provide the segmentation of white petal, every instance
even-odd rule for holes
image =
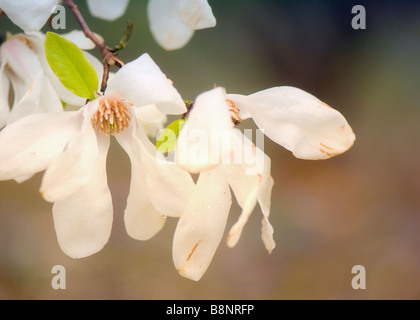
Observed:
[[[131,126],[115,137],[129,156],[131,163],[131,175],[130,192],[127,201],[127,205],[124,216],[125,224],[127,232],[132,238],[139,240],[147,240],[151,238],[162,229],[166,221],[166,217],[154,208],[150,199],[146,180],[145,169],[141,161],[140,141],[134,137],[138,127],[132,122]]]
[[[147,138],[143,130],[132,125],[132,130],[126,130],[116,136],[118,141],[132,158],[132,164],[134,161],[133,155],[137,161],[141,161],[144,171],[145,178],[141,179],[145,182],[143,193],[148,195],[149,200],[160,215],[176,217],[179,217],[184,210],[190,198],[194,188],[194,183],[192,178],[187,172],[180,168],[174,163],[166,161],[151,142]]]
[[[218,169],[215,169],[201,173],[192,197],[179,221],[175,232],[173,246],[173,258],[175,267],[182,276],[197,281],[201,278],[207,269],[218,247],[223,236],[231,204],[231,197],[228,184],[222,172]]]
[[[89,183],[91,179],[91,175],[93,171],[93,167],[98,156],[98,136],[91,123],[91,115],[88,108],[93,104],[97,104],[96,100],[85,107],[83,116],[84,118],[81,130],[71,140],[63,153],[58,156],[51,164],[44,175],[41,187],[41,193],[46,200],[50,202],[54,202],[62,200],[73,194],[81,188]]]
[[[0,152],[0,180],[6,180],[18,178],[30,175],[45,170],[56,157],[60,155],[71,138],[80,128],[82,121],[82,116],[80,112],[62,112],[54,113],[38,114],[26,117],[4,128],[0,133],[0,144],[2,147],[2,152]]]
[[[207,0],[180,0],[180,17],[182,22],[187,25],[190,29],[196,30],[214,27],[216,26],[216,20],[214,16],[211,8]]]
[[[242,163],[234,165],[224,166],[223,169],[227,176],[230,185],[242,210],[241,216],[236,223],[230,230],[227,243],[229,247],[234,247],[239,240],[244,227],[253,211],[258,200],[264,216],[262,237],[267,250],[271,252],[275,245],[273,238],[273,229],[268,220],[270,210],[271,192],[273,184],[273,180],[270,174],[271,168],[271,162],[269,158],[247,138],[235,129],[236,144],[242,144],[243,156]]]
[[[85,50],[90,50],[95,48],[96,46],[93,42],[93,41],[86,37],[82,30],[74,30],[68,33],[62,34],[61,35],[61,36],[70,41],[71,41],[77,45],[80,49]],[[95,33],[95,35],[99,40],[103,41],[103,37]]]
[[[59,0],[43,0],[31,1],[29,4],[27,0],[0,0],[0,7],[7,15],[11,19],[13,23],[17,25],[21,28],[26,32],[37,31],[41,29],[50,17],[55,6],[58,4]]]
[[[230,155],[233,144],[231,133],[234,126],[229,109],[229,107],[225,99],[225,90],[222,88],[217,88],[199,95],[196,99],[192,110],[185,125],[181,131],[177,141],[176,158],[178,165],[193,173],[200,172],[230,161]]]
[[[25,79],[29,78],[28,80],[29,84],[37,74],[42,71],[42,68],[37,55],[35,51],[31,48],[26,36],[22,35],[18,35],[7,41],[0,47],[0,53],[2,61],[2,64],[7,63],[7,65],[12,71],[15,74],[20,78]]]
[[[35,79],[31,87],[18,103],[14,106],[7,121],[8,124],[12,123],[24,117],[37,113],[57,112],[64,111],[60,100],[46,76],[41,72]]]
[[[235,102],[240,109],[244,108],[251,114],[258,127],[263,130],[268,137],[292,152],[297,158],[313,160],[326,159],[341,154],[350,148],[355,140],[355,135],[344,117],[338,112],[305,91],[291,87],[275,87],[248,96],[236,95],[228,95],[228,98]]]
[[[185,104],[179,94],[170,81],[151,58],[148,54],[143,54],[142,56],[127,64],[115,74],[113,80],[108,84],[107,94],[116,94],[125,98],[137,107],[140,107],[151,104],[155,104],[160,111],[166,114],[181,114],[186,112]]]
[[[108,241],[111,233],[113,218],[113,208],[111,196],[107,183],[106,166],[106,159],[109,146],[109,138],[101,134],[98,138],[98,145],[99,151],[93,165],[90,180],[86,185],[75,193],[64,199],[55,203],[53,207],[53,211],[54,223],[58,241],[62,251],[74,259],[83,258],[96,253],[102,249]]]
[[[148,5],[148,17],[151,31],[155,39],[160,46],[167,50],[175,50],[184,47],[190,40],[194,34],[193,30],[181,21],[180,12],[180,5],[179,1],[169,0],[149,0]]]
[[[141,126],[145,131],[148,136],[155,139],[159,130],[163,129],[164,125],[167,121],[167,116],[163,113],[159,111],[155,105],[147,105],[142,107],[134,107],[135,114],[137,119],[140,123]]]
[[[123,16],[129,4],[129,0],[87,0],[89,10],[93,16],[104,20],[113,21]]]

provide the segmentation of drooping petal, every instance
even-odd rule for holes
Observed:
[[[193,30],[197,30],[202,29],[214,27],[216,26],[216,20],[214,16],[211,8],[207,0],[180,0],[180,17],[182,22],[186,25]]]
[[[127,64],[117,72],[108,86],[107,94],[115,94],[126,99],[136,107],[141,107],[147,105],[154,104],[162,112],[166,114],[182,114],[187,110],[181,96],[173,86],[171,82],[151,58],[148,54],[143,54],[142,56]]]
[[[350,148],[355,140],[355,135],[344,117],[338,112],[305,91],[291,87],[275,87],[248,96],[236,95],[228,95],[228,99],[234,101],[240,109],[246,109],[252,116],[259,128],[263,130],[268,137],[292,152],[298,158],[312,160],[326,159],[341,154]]]
[[[93,41],[86,37],[83,31],[79,30],[71,30],[73,31],[67,33],[61,34],[60,35],[66,39],[76,44],[80,49],[85,50],[90,50],[95,48],[96,46],[93,42]],[[103,41],[103,37],[95,33],[95,35],[99,40]]]
[[[0,0],[0,7],[14,23],[26,32],[37,31],[41,29],[50,17],[55,6],[58,4],[59,0],[43,0],[31,1],[29,4],[27,0]]]
[[[131,164],[131,175],[130,190],[127,202],[127,206],[124,215],[125,224],[127,233],[133,238],[139,240],[147,240],[151,238],[162,229],[166,221],[166,217],[155,209],[150,200],[146,179],[145,169],[142,163],[139,142],[135,137],[137,126],[132,120],[131,126],[116,136],[117,140],[129,156]]]
[[[142,128],[138,128],[135,123],[131,125],[131,130],[126,130],[118,135],[117,139],[132,159],[132,163],[136,161],[141,162],[145,177],[143,179],[145,184],[142,192],[147,195],[149,200],[160,215],[178,217],[184,210],[190,198],[194,188],[194,183],[192,177],[184,170],[180,168],[174,163],[166,161],[161,154],[157,151],[155,147],[148,139]]]
[[[151,201],[156,209],[162,214],[173,217],[179,217],[184,210],[193,192],[195,184],[190,174],[172,162],[166,161],[162,155],[157,151],[155,147],[147,138],[141,128],[138,134],[141,151],[141,159],[145,169],[148,192]]]
[[[141,126],[145,131],[147,135],[152,138],[156,138],[157,133],[163,128],[167,120],[167,116],[163,113],[159,111],[155,105],[147,105],[142,107],[134,107],[135,114],[137,119],[140,123]]]
[[[52,161],[62,153],[65,147],[74,134],[79,131],[82,121],[82,114],[79,112],[61,112],[57,113],[52,113],[38,114],[26,117],[4,128],[0,133],[0,145],[3,149],[0,153],[0,180],[6,180],[24,177],[44,170],[50,165]]]
[[[263,214],[262,238],[266,248],[271,253],[275,246],[273,238],[273,229],[268,219],[270,211],[271,195],[273,184],[273,180],[270,173],[271,169],[271,162],[269,157],[267,156],[248,139],[235,129],[236,144],[241,145],[242,153],[242,160],[240,164],[228,165],[223,166],[223,171],[226,173],[229,183],[242,210],[240,217],[229,233],[227,242],[229,247],[234,247],[239,240],[243,229],[254,209],[258,200]]]
[[[108,241],[111,233],[113,218],[113,208],[111,195],[107,184],[106,165],[106,159],[110,141],[109,137],[98,133],[98,149],[97,156],[93,164],[89,182],[83,187],[73,194],[62,200],[56,202],[53,207],[53,212],[54,224],[59,244],[64,253],[73,258],[77,259],[86,257],[96,253],[102,249]]]
[[[43,73],[40,73],[34,80],[31,87],[18,103],[13,108],[10,113],[7,123],[10,124],[24,117],[37,113],[57,112],[64,111],[60,100],[48,79]]]
[[[186,208],[179,221],[175,232],[173,246],[173,256],[174,264],[178,272],[185,277],[197,281],[201,278],[206,271],[218,247],[223,236],[231,204],[231,196],[228,184],[223,172],[219,168],[201,173],[191,199]]]
[[[190,113],[187,121],[180,133],[177,141],[176,158],[178,165],[193,173],[200,172],[229,161],[233,143],[233,138],[231,134],[233,127],[234,127],[228,105],[225,99],[225,90],[222,88],[216,88],[198,96]]]
[[[114,21],[124,15],[129,3],[129,0],[87,0],[88,7],[90,12],[94,17],[110,21]]]
[[[64,152],[57,157],[51,164],[44,175],[40,191],[44,198],[51,203],[65,199],[76,192],[81,188],[89,183],[91,179],[91,175],[93,171],[93,167],[98,156],[98,137],[92,125],[91,120],[92,111],[88,109],[96,104],[97,109],[97,101],[93,101],[83,109],[83,123],[80,131],[71,139]],[[109,136],[105,138],[109,139]]]
[[[180,2],[175,0],[149,0],[147,9],[150,27],[152,33],[155,39],[160,46],[167,50],[174,50],[182,48],[189,42],[195,32],[184,23],[181,21],[180,10]]]

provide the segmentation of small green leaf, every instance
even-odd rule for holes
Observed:
[[[84,55],[83,51],[72,42],[55,33],[47,32],[45,42],[46,57],[49,64],[54,73],[65,87],[76,95],[80,97],[92,100],[95,99],[95,93],[98,89],[99,83],[97,74],[94,68]]]
[[[156,147],[157,148],[159,152],[164,153],[173,151],[176,147],[176,145],[177,139],[181,130],[185,124],[186,120],[182,119],[180,119],[172,123],[166,128],[165,128],[159,136],[157,140]]]

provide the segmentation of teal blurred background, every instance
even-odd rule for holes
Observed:
[[[171,249],[176,220],[171,218],[159,234],[147,242],[135,241],[126,234],[123,223],[123,213],[129,188],[130,166],[127,156],[114,140],[109,154],[108,178],[114,202],[114,225],[110,241],[99,254],[80,260],[72,260],[62,253],[57,243],[51,213],[51,204],[45,202],[38,193],[42,174],[20,185],[14,182],[0,182],[0,299],[365,299],[420,299],[420,293],[420,91],[420,4],[415,1],[327,1],[209,0],[218,22],[217,28],[198,31],[186,47],[178,51],[166,52],[155,43],[150,33],[146,13],[146,1],[132,1],[124,17],[111,24],[94,18],[87,12],[84,1],[76,1],[93,30],[103,36],[110,46],[118,43],[127,20],[132,19],[136,23],[132,40],[119,57],[127,62],[147,51],[168,76],[185,99],[192,99],[215,84],[225,87],[229,93],[249,94],[272,86],[291,85],[306,90],[332,106],[344,115],[356,133],[357,140],[353,148],[343,155],[329,160],[312,162],[295,159],[288,151],[266,139],[265,150],[272,160],[272,172],[275,182],[272,197],[271,221],[274,227],[277,246],[270,256],[265,250],[260,235],[261,212],[257,207],[236,248],[229,249],[223,240],[207,272],[200,282],[189,281],[177,274],[172,262]],[[354,291],[351,286],[351,268],[361,264],[367,269],[367,291]],[[364,4],[367,11],[367,30],[351,29],[352,6]],[[51,287],[53,265],[64,265],[67,271],[67,290],[55,291]],[[19,32],[4,16],[0,21],[0,32]],[[240,214],[238,205],[234,203],[228,223],[229,229]],[[73,17],[67,12],[67,29],[76,27]],[[253,127],[252,122],[244,121],[243,128]]]

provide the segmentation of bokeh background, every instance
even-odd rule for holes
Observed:
[[[368,299],[416,299],[420,298],[420,35],[420,3],[416,1],[396,1],[209,0],[219,25],[215,28],[197,32],[191,42],[181,50],[167,53],[155,43],[149,31],[145,1],[132,1],[125,16],[112,23],[93,18],[87,11],[84,1],[76,1],[93,30],[103,35],[108,45],[117,44],[127,20],[132,19],[136,25],[132,40],[119,58],[128,62],[147,51],[171,79],[185,99],[192,99],[215,84],[226,87],[228,92],[247,94],[278,85],[292,85],[308,91],[340,111],[348,119],[358,139],[351,151],[330,160],[313,162],[295,159],[288,151],[266,139],[265,150],[272,160],[272,172],[275,182],[272,197],[271,221],[275,229],[276,249],[268,256],[260,237],[261,212],[257,207],[236,248],[230,250],[223,240],[207,272],[199,283],[179,276],[172,263],[171,248],[176,219],[169,219],[164,229],[148,242],[135,241],[126,234],[123,223],[123,213],[129,188],[130,168],[128,157],[114,140],[109,154],[108,178],[114,201],[114,225],[110,241],[99,254],[80,260],[72,260],[62,253],[57,243],[51,213],[51,205],[43,200],[38,192],[42,174],[20,185],[12,181],[0,182],[0,299]],[[361,264],[367,269],[367,291],[354,291],[351,286],[351,268]],[[55,291],[51,287],[53,265],[64,265],[67,271],[67,290]],[[353,30],[351,8],[360,3],[367,9],[367,30]],[[4,16],[0,21],[0,33],[20,31]],[[228,223],[228,229],[235,222],[240,212],[235,202]],[[67,29],[78,27],[67,11]],[[245,121],[242,128],[253,128],[253,122]]]

